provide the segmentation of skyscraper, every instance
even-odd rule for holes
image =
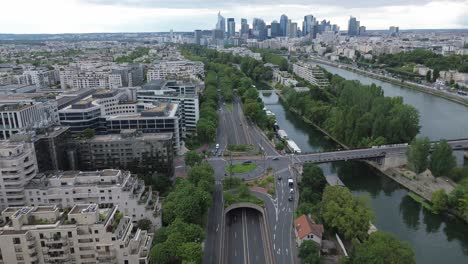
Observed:
[[[280,22],[281,36],[286,36],[287,30],[288,17],[284,14],[282,16],[281,14]]]
[[[313,27],[315,24],[315,19],[313,15],[306,15],[305,17],[304,15],[303,27],[302,32],[304,36],[306,36],[312,33]]]
[[[359,30],[360,24],[358,20],[354,17],[351,16],[348,23],[348,36],[356,36],[359,34]]]
[[[201,39],[202,31],[200,30],[195,30],[194,33],[195,44],[200,45],[201,45]]]
[[[253,21],[253,35],[260,40],[262,40],[266,39],[267,34],[267,30],[265,22],[264,23],[263,19],[258,18],[254,18]]]
[[[240,30],[241,36],[242,36],[247,34],[248,36],[249,30],[249,26],[247,20],[247,19],[242,18],[241,21],[241,32]]]
[[[276,20],[271,23],[271,37],[274,38],[280,36],[281,36],[281,31],[280,22],[279,24]]]
[[[216,27],[216,29],[221,30],[223,33],[223,35],[226,31],[226,23],[225,19],[220,13],[219,11],[218,15]]]
[[[296,38],[297,36],[297,29],[298,27],[296,22],[290,22],[289,25],[290,29],[289,30],[289,35],[288,37],[292,38]]]
[[[234,37],[235,35],[235,19],[233,18],[228,18],[227,23],[227,36],[230,37]]]

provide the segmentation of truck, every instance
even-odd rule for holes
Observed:
[[[288,182],[289,187],[293,187],[294,186],[294,182],[292,178],[290,178],[289,177]]]

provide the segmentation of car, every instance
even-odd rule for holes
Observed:
[[[252,161],[246,161],[241,164],[245,165],[252,164]]]
[[[279,175],[277,178],[278,180],[282,180],[282,176]]]
[[[271,159],[273,160],[279,160],[279,157],[277,156],[273,158]]]
[[[292,188],[290,188],[290,194],[294,194],[294,189]]]
[[[241,126],[242,126],[242,123],[238,124]]]
[[[294,199],[294,197],[291,193],[288,198],[289,201],[293,201]]]

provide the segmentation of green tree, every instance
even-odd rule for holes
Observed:
[[[308,264],[319,264],[320,262],[319,250],[315,242],[308,240],[304,241],[303,241],[299,249],[299,253],[298,254],[299,258],[301,258],[301,263]]]
[[[300,196],[301,202],[314,204],[320,202],[322,194],[324,189],[327,184],[325,177],[324,177],[322,169],[315,164],[308,163],[304,165],[300,184],[299,185],[301,195]]]
[[[448,197],[445,191],[446,190],[440,189],[434,192],[433,193],[431,199],[432,207],[434,211],[434,212],[438,213],[447,209],[448,201]]]
[[[215,180],[214,175],[214,171],[212,167],[206,162],[202,163],[191,168],[191,169],[188,174],[187,179],[193,184],[197,187],[198,187],[202,188],[205,192],[212,193],[214,189]]]
[[[448,176],[453,170],[456,166],[456,159],[453,155],[453,152],[451,147],[446,140],[442,140],[434,145],[434,149],[432,153],[430,158],[429,167],[432,173],[435,177]]]
[[[354,197],[348,189],[340,186],[327,186],[323,194],[321,209],[321,215],[326,225],[335,230],[349,240],[356,238],[363,240],[367,238],[367,234],[370,224],[374,217],[372,211],[363,199]]]
[[[417,173],[421,173],[428,168],[428,158],[431,145],[429,140],[426,136],[425,138],[418,138],[413,140],[408,148],[406,153],[408,161],[408,165],[410,169]]]
[[[427,82],[431,82],[432,78],[432,71],[428,70],[430,71],[427,71],[426,76],[426,80]]]
[[[280,141],[275,144],[275,148],[280,151],[284,150],[285,148],[285,143],[281,141]]]
[[[432,82],[435,82],[440,76],[440,71],[438,69],[434,69],[432,78]]]
[[[193,151],[188,151],[185,155],[185,162],[188,166],[192,167],[197,164],[198,164],[202,161],[202,157],[197,152],[192,150]]]
[[[463,166],[465,167],[458,167],[454,168],[454,170],[449,175],[449,176],[453,181],[458,182],[464,179],[467,179],[468,177],[468,166]]]
[[[368,240],[361,244],[356,244],[354,246],[349,259],[349,263],[356,264],[368,263],[379,264],[409,264],[416,263],[414,253],[412,249],[408,243],[400,241],[392,235],[381,231],[378,231],[371,234]]]
[[[185,243],[181,245],[178,251],[178,254],[182,260],[182,263],[193,263],[195,264],[202,263],[203,254],[203,250],[200,243],[188,242],[190,243]]]
[[[163,204],[163,212],[162,217],[164,224],[172,223],[178,216],[184,221],[188,223],[192,223],[201,224],[203,215],[207,212],[208,208],[211,203],[211,194],[200,188],[195,187],[193,184],[186,180],[181,180],[176,186],[174,190],[168,195]]]
[[[139,229],[146,230],[150,230],[152,225],[151,221],[150,220],[145,218],[146,219],[141,219],[137,222],[137,226]]]
[[[83,136],[88,139],[93,138],[95,135],[95,130],[90,128],[86,128],[83,132]]]

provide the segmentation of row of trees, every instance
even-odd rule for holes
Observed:
[[[218,119],[217,106],[218,108],[217,91],[218,83],[217,72],[214,70],[207,70],[205,81],[205,88],[203,93],[201,96],[200,113],[200,117],[197,123],[197,137],[200,142],[204,143],[208,143],[213,142],[216,136],[216,132],[218,124]]]
[[[342,142],[352,147],[366,147],[377,145],[410,142],[419,132],[419,113],[414,107],[404,104],[402,97],[385,97],[382,89],[374,84],[370,85],[363,85],[359,82],[346,80],[340,76],[327,74],[331,84],[329,88],[323,89],[316,87],[311,87],[308,93],[299,93],[289,87],[284,87],[283,92],[287,105],[295,108],[302,115],[318,125],[324,128],[336,138]]]
[[[236,56],[229,53],[218,52],[214,50],[205,48],[198,45],[182,45],[181,49],[184,55],[189,58],[196,59],[204,61],[208,73],[205,82],[205,92],[204,96],[207,97],[207,89],[210,89],[209,93],[211,94],[212,87],[217,87],[213,90],[219,89],[225,101],[232,101],[235,89],[242,100],[244,113],[248,118],[262,128],[270,127],[275,122],[268,118],[263,110],[264,105],[259,95],[258,91],[253,85],[253,81],[269,81],[272,77],[272,69],[269,67],[265,67],[262,61],[258,61],[252,58]],[[202,132],[209,125],[204,123],[201,128]],[[240,69],[234,65],[240,65]]]
[[[433,69],[438,72],[442,70],[459,70],[457,71],[468,73],[468,55],[456,55],[444,56],[440,54],[437,54],[431,51],[422,49],[417,49],[410,52],[403,52],[395,54],[386,54],[381,56],[377,58],[377,63],[384,64],[389,67],[395,68],[396,67],[401,67],[410,64],[421,64]]]
[[[453,155],[452,149],[446,140],[442,140],[432,146],[431,141],[426,137],[424,138],[417,138],[413,140],[408,148],[407,153],[408,165],[410,169],[417,173],[421,173],[427,169],[430,169],[434,177],[449,176],[453,173],[456,166],[456,159]],[[432,154],[430,153],[432,148]]]
[[[162,217],[164,226],[156,231],[154,241],[154,245],[151,251],[151,259],[152,263],[170,264],[179,263],[202,263],[203,251],[201,243],[204,239],[205,234],[203,226],[203,220],[212,202],[212,194],[214,190],[214,169],[207,163],[202,163],[196,162],[190,170],[186,179],[179,179],[176,184],[173,191],[169,193],[163,204],[163,212]]]

